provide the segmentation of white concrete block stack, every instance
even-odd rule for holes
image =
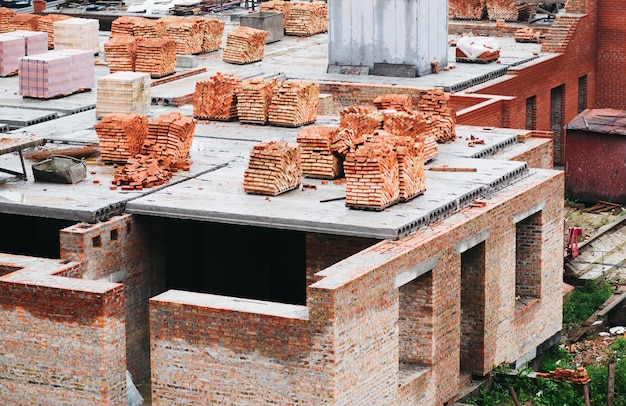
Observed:
[[[145,73],[133,72],[117,72],[97,79],[97,86],[96,117],[102,117],[107,114],[118,113],[124,113],[147,114],[149,110],[151,101],[150,94],[150,75]]]
[[[90,50],[93,54],[98,54],[100,49],[99,46],[99,23],[97,19],[71,18],[70,19],[54,22],[54,46],[55,50],[70,49]]]

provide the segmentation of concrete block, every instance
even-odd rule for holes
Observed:
[[[266,40],[266,44],[282,40],[284,36],[284,26],[283,13],[275,12],[259,12],[246,15],[240,17],[240,25],[261,30],[268,32],[268,35]]]
[[[400,64],[374,63],[373,69],[371,74],[379,76],[406,77],[416,77],[416,67],[412,65]]]
[[[197,59],[195,55],[177,55],[176,64],[176,68],[194,68],[198,66],[198,64]]]

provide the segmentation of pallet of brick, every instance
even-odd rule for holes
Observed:
[[[0,76],[9,76],[17,74],[19,65],[19,59],[25,55],[25,39],[20,37],[15,37],[4,34],[0,34]]]
[[[38,23],[39,16],[35,14],[15,14],[8,22],[7,31],[25,30],[28,31],[36,31]]]
[[[338,128],[333,132],[332,136],[330,150],[341,157],[345,157],[349,153],[354,151],[361,145],[365,142],[365,138],[361,135],[357,135],[355,131],[349,128]]]
[[[174,40],[167,38],[142,38],[137,41],[137,52],[135,62],[135,71],[140,72],[149,73],[152,78],[160,78],[175,73],[176,59],[176,45]]]
[[[269,124],[278,126],[293,127],[298,127],[315,122],[317,117],[317,110],[319,98],[319,84],[311,81],[287,80],[280,83],[274,92],[270,103],[268,119]]]
[[[269,108],[274,91],[280,83],[276,80],[250,79],[242,82],[237,94],[237,112],[240,122],[248,124],[258,124],[263,125],[268,122]]]
[[[12,31],[5,34],[7,36],[18,37],[24,39],[25,53],[26,56],[40,54],[48,52],[47,39],[47,34],[42,32],[31,31],[23,30],[15,30],[17,31]]]
[[[95,79],[93,54],[89,51],[72,50],[56,51],[22,57],[19,61],[19,92],[22,96],[47,99],[65,96],[81,91],[89,90],[93,87]]]
[[[141,17],[127,16],[123,16],[114,20],[111,25],[111,36],[115,36],[119,34],[128,35],[144,38],[161,38],[167,36],[165,27],[162,21],[149,19]]]
[[[117,113],[104,116],[94,127],[99,140],[99,150],[103,161],[112,162],[126,162],[140,152],[148,132],[148,118],[142,115]]]
[[[427,129],[427,124],[422,114],[418,112],[408,111],[399,111],[392,113],[388,113],[384,115],[383,129],[391,134],[401,136],[410,136],[417,140],[420,140],[420,134],[424,133]]]
[[[260,30],[249,27],[245,27],[239,26],[228,34],[225,47],[223,51],[223,61],[228,63],[237,64],[247,64],[263,60],[266,39],[268,34],[267,31]]]
[[[135,62],[137,51],[137,42],[135,37],[129,36],[118,35],[111,38],[108,42],[104,43],[104,48],[107,64],[111,73],[127,71],[125,72],[131,72],[135,71]]]
[[[117,72],[97,79],[97,87],[96,116],[102,117],[108,114],[116,113],[147,114],[151,105],[150,90],[150,75],[137,72]]]
[[[533,29],[529,27],[522,27],[514,32],[514,37],[516,42],[525,43],[541,43],[541,32]]]
[[[412,103],[412,97],[408,94],[387,94],[389,95],[380,96],[374,99],[374,104],[378,110],[387,110],[408,111],[412,111],[413,106]]]
[[[48,49],[54,49],[54,22],[59,21],[70,19],[71,17],[66,15],[58,14],[47,14],[39,17],[36,31],[47,33],[48,39]]]
[[[69,49],[74,49],[90,51],[96,56],[100,51],[99,42],[99,21],[96,19],[74,18],[63,20],[53,22],[54,38],[54,49],[58,50]]]
[[[383,128],[384,118],[384,113],[380,111],[371,111],[371,109],[355,108],[348,108],[340,112],[340,128],[348,128],[352,129],[357,137],[367,134],[371,134],[375,131]]]
[[[205,25],[200,19],[192,19],[180,17],[164,17],[160,19],[164,24],[168,37],[175,41],[176,49],[176,53],[182,55],[190,55],[202,53],[202,48],[205,32]]]
[[[283,5],[283,9],[287,11],[284,23],[285,34],[295,36],[309,36],[328,31],[328,11],[326,2],[317,1],[315,2],[290,2]]]
[[[337,127],[323,126],[309,126],[298,131],[297,137],[297,141],[300,147],[302,171],[303,175],[310,178],[327,179],[335,179],[343,173],[342,159],[331,150],[332,141],[338,129]]]
[[[383,210],[397,202],[399,198],[399,175],[397,155],[392,145],[388,143],[381,142],[379,143],[365,143],[355,151],[348,154],[344,162],[344,171],[346,178],[346,206],[352,208],[379,211]]]
[[[266,1],[259,4],[259,12],[279,12],[283,14],[283,28],[285,24],[289,17],[289,9],[288,5],[291,3],[281,0],[269,0],[271,1]]]
[[[486,5],[486,0],[449,0],[448,7],[449,13],[449,17],[453,19],[468,20],[481,20],[485,17],[487,12]]]
[[[429,91],[421,97],[418,103],[418,110],[424,117],[428,125],[428,131],[431,135],[435,135],[437,142],[446,142],[455,138],[456,114],[450,104],[449,95],[442,90],[434,89]]]
[[[212,52],[220,49],[222,43],[222,39],[224,31],[225,23],[224,21],[217,18],[196,18],[203,23],[204,27],[204,31],[202,44],[201,49],[204,53],[208,52]]]
[[[129,158],[124,166],[119,167],[116,171],[113,178],[112,183],[117,186],[121,186],[122,190],[140,190],[164,184],[172,177],[172,173],[168,167],[162,163],[162,159],[149,155],[138,155],[135,157]]]
[[[3,33],[11,31],[10,25],[11,21],[16,15],[16,13],[12,10],[8,8],[4,7],[0,7],[0,33]]]
[[[493,21],[500,20],[515,22],[519,21],[525,17],[527,17],[526,8],[524,5],[518,5],[516,0],[486,0],[486,5],[488,18]]]
[[[237,107],[238,98],[237,95],[242,83],[240,79],[231,74],[226,74],[218,72],[206,81],[200,81],[196,83],[193,105],[194,107],[194,117],[198,119],[204,119],[222,121],[231,121],[236,119],[238,114]]]
[[[248,165],[244,173],[243,186],[245,192],[249,194],[257,194],[275,196],[298,187],[301,182],[302,172],[299,145],[291,143],[270,141],[256,145],[251,149]]]
[[[399,180],[399,201],[404,202],[408,201],[424,193],[426,189],[425,179],[424,156],[424,144],[409,136],[399,136],[388,133],[385,131],[377,131],[375,134],[367,136],[367,142],[385,142],[392,145],[397,155]]]
[[[174,112],[153,118],[148,122],[148,133],[141,149],[141,154],[154,156],[161,159],[161,164],[166,166],[173,170],[183,169],[188,170],[189,165],[188,161],[189,157],[189,152],[195,131],[196,121],[194,118],[184,116],[177,112]]]

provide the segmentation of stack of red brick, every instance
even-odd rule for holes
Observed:
[[[104,48],[110,73],[121,72],[135,72],[135,61],[137,53],[137,41],[134,37],[125,35],[116,35],[104,44]]]
[[[537,31],[529,27],[522,27],[515,31],[514,37],[516,42],[527,43],[541,43],[541,32],[537,30]]]
[[[285,34],[295,36],[309,36],[328,31],[328,10],[326,2],[321,1],[309,2],[290,2],[283,5],[283,8],[288,10],[285,16],[284,23]]]
[[[358,137],[366,134],[370,134],[375,131],[383,128],[384,114],[379,111],[373,111],[371,108],[363,106],[352,106],[340,111],[340,128],[348,128],[354,131],[355,135]]]
[[[268,120],[269,124],[280,126],[293,127],[297,127],[315,122],[317,117],[317,110],[319,95],[319,84],[311,81],[287,80],[282,82],[274,92],[269,108]]]
[[[176,45],[175,41],[167,37],[162,38],[148,38],[142,39],[137,42],[137,52],[135,60],[135,72],[149,73],[152,78],[159,78],[174,73],[176,64]]]
[[[339,155],[343,159],[349,153],[354,151],[361,145],[365,142],[365,138],[361,135],[357,135],[355,131],[352,128],[338,127],[334,133],[331,142],[331,151]]]
[[[38,24],[39,16],[34,14],[16,14],[8,21],[8,31],[26,30],[29,31],[36,31]]]
[[[303,175],[311,178],[326,179],[333,179],[339,176],[343,173],[342,158],[337,154],[333,152],[331,146],[338,129],[336,127],[324,126],[309,126],[298,131],[297,140],[301,150],[302,171]]]
[[[126,162],[139,153],[146,139],[148,131],[148,120],[144,115],[116,113],[104,116],[100,122],[93,126],[99,138],[99,148],[102,160],[113,162]]]
[[[9,29],[9,24],[16,14],[14,11],[4,7],[0,7],[0,33],[3,33],[11,31],[10,27]]]
[[[120,34],[134,36],[142,38],[161,38],[167,36],[166,28],[162,20],[153,20],[141,17],[127,16],[123,16],[113,20],[111,27],[111,36],[115,36]]]
[[[418,103],[418,111],[422,113],[428,125],[428,135],[432,135],[436,137],[437,142],[444,142],[455,139],[456,114],[454,109],[450,105],[449,95],[441,90],[429,90],[426,94],[422,95]]]
[[[180,170],[188,170],[191,163],[189,159],[189,152],[193,138],[196,121],[192,118],[180,115],[180,113],[175,112],[157,117],[147,123],[147,134],[139,154],[127,160],[127,164],[117,170],[114,176],[113,183],[123,189],[142,189],[162,184],[171,178],[173,172]]]
[[[527,14],[526,5],[520,4],[515,0],[486,0],[487,15],[490,20],[502,20],[515,22],[520,20]]]
[[[250,79],[243,81],[237,95],[237,114],[241,123],[258,124],[263,125],[267,123],[269,114],[269,106],[274,92],[279,84],[277,80]]]
[[[385,142],[369,142],[362,145],[355,151],[348,154],[344,163],[344,170],[346,177],[346,206],[353,208],[372,210],[382,210],[397,202],[399,198],[399,175],[397,155],[392,145]]]
[[[390,94],[386,95],[380,96],[374,100],[374,104],[378,110],[387,110],[408,111],[412,111],[412,97],[408,94]]]
[[[410,136],[414,138],[416,142],[420,142],[424,144],[424,159],[427,161],[434,159],[438,154],[439,149],[434,135],[429,135],[426,121],[421,112],[412,111],[404,111],[393,113],[385,114],[384,121],[384,130],[392,134],[402,136]]]
[[[239,26],[227,35],[226,45],[223,52],[223,61],[228,63],[239,64],[247,64],[263,60],[266,39],[267,39],[268,32],[249,27]]]
[[[54,22],[59,21],[66,20],[72,17],[64,15],[58,14],[47,14],[39,17],[37,27],[37,31],[47,33],[48,37],[48,49],[54,49]]]
[[[238,114],[237,107],[237,94],[242,84],[241,80],[233,75],[218,72],[208,80],[197,82],[196,85],[193,104],[194,108],[194,117],[200,119],[204,119],[224,121],[228,121],[236,119]]]
[[[589,380],[588,374],[585,368],[581,366],[576,369],[565,369],[558,367],[555,371],[551,371],[548,373],[537,373],[538,377],[546,378],[550,378],[558,380],[565,380],[577,384],[583,384],[588,382]]]
[[[248,166],[244,173],[243,188],[246,193],[274,196],[298,187],[301,183],[302,171],[300,157],[300,151],[298,145],[285,142],[276,142],[272,141],[255,145],[251,151]]]
[[[486,0],[449,0],[448,7],[450,18],[466,20],[482,20],[486,14]]]
[[[202,52],[210,52],[218,50],[221,46],[225,23],[224,21],[216,18],[199,18],[204,24],[204,29],[202,47]]]
[[[168,36],[175,41],[176,49],[176,54],[187,55],[198,54],[203,51],[202,47],[203,43],[206,25],[201,19],[174,17],[165,17],[161,19],[165,25],[166,31]]]
[[[283,28],[286,24],[286,22],[289,18],[289,12],[290,8],[288,7],[291,3],[281,0],[272,0],[264,2],[259,4],[259,12],[278,12],[283,13]]]

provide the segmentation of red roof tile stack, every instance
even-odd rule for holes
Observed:
[[[309,2],[290,2],[283,5],[283,10],[288,10],[285,16],[284,23],[285,34],[296,36],[309,36],[328,31],[328,10],[326,2],[321,1]]]
[[[144,115],[116,113],[104,116],[101,121],[93,126],[99,138],[99,148],[102,160],[116,162],[126,162],[140,152],[143,144],[146,139],[148,131],[148,120]]]
[[[311,178],[328,179],[333,179],[342,174],[343,170],[341,159],[338,155],[332,152],[331,148],[332,140],[338,129],[337,127],[323,126],[309,126],[298,131],[297,137],[297,141],[300,146],[301,152],[302,171],[303,175]]]
[[[224,121],[229,121],[237,118],[237,94],[242,84],[242,80],[231,74],[218,72],[207,81],[200,81],[196,83],[193,105],[194,107],[194,117],[200,119],[204,119]]]
[[[426,190],[425,180],[424,157],[424,144],[409,136],[398,136],[390,134],[384,131],[379,131],[374,134],[367,137],[369,142],[386,142],[392,145],[397,155],[399,176],[399,201],[404,202],[408,201],[421,194]]]
[[[161,159],[161,164],[166,166],[171,169],[188,169],[188,164],[189,152],[195,131],[196,121],[194,118],[183,116],[177,111],[154,118],[148,122],[148,133],[141,150],[142,155],[152,155]]]
[[[285,142],[279,142],[269,141],[254,146],[251,151],[248,166],[244,174],[243,187],[245,192],[251,194],[258,194],[275,196],[292,189],[296,188],[300,185],[301,181],[302,172],[299,148],[297,144],[292,144]]]
[[[48,34],[48,49],[54,49],[54,22],[59,21],[66,20],[72,17],[60,14],[59,14],[47,14],[39,17],[37,27],[37,31],[44,32]],[[0,26],[2,23],[0,20]]]
[[[247,64],[263,60],[266,39],[268,34],[267,31],[259,30],[251,27],[239,26],[227,35],[226,45],[223,52],[223,61],[228,63],[237,64]]]
[[[135,38],[131,36],[118,35],[113,37],[107,42],[104,45],[107,64],[111,73],[123,71],[130,72],[135,71],[135,62],[137,51],[137,42]]]
[[[429,90],[426,94],[421,97],[418,103],[418,111],[423,114],[428,126],[428,135],[435,135],[437,142],[444,142],[455,139],[456,114],[453,108],[450,106],[449,95],[441,90]]]
[[[135,71],[140,72],[149,73],[154,78],[159,78],[171,74],[175,72],[176,58],[176,46],[175,41],[169,38],[145,38],[137,41],[137,53],[135,61]]]
[[[36,31],[39,19],[39,15],[33,14],[14,14],[8,22],[7,28],[8,28],[7,32],[10,31],[23,30],[32,31]]]
[[[387,94],[389,95],[380,96],[374,99],[374,105],[380,110],[412,111],[412,97],[408,94]]]
[[[202,52],[210,52],[218,50],[221,46],[225,23],[223,20],[215,18],[198,18],[204,25],[204,32],[202,46],[201,45]]]
[[[344,170],[347,182],[346,187],[346,206],[353,208],[381,211],[397,202],[399,197],[399,175],[397,155],[393,146],[386,142],[370,142],[361,146],[355,151],[348,154],[344,163]]]
[[[486,14],[486,0],[449,0],[448,8],[450,18],[466,20],[482,20]]]
[[[162,20],[168,36],[175,41],[177,54],[188,55],[198,54],[202,52],[202,46],[204,38],[206,25],[199,19],[195,19],[179,17],[164,17],[160,19]]]
[[[291,127],[297,127],[315,122],[317,117],[317,110],[319,95],[319,84],[311,81],[289,80],[284,80],[274,92],[270,103],[268,121],[272,125]]]
[[[273,93],[279,84],[277,80],[250,79],[242,82],[241,87],[237,94],[237,112],[240,122],[252,124],[266,124],[268,119],[269,111],[269,107]]]
[[[141,17],[127,16],[123,16],[113,20],[111,27],[111,37],[120,34],[129,35],[144,38],[161,38],[167,36],[165,27],[162,21],[149,19]]]
[[[16,14],[14,11],[8,8],[4,7],[0,7],[0,33],[3,33],[11,31],[10,27],[9,26],[11,21]]]

